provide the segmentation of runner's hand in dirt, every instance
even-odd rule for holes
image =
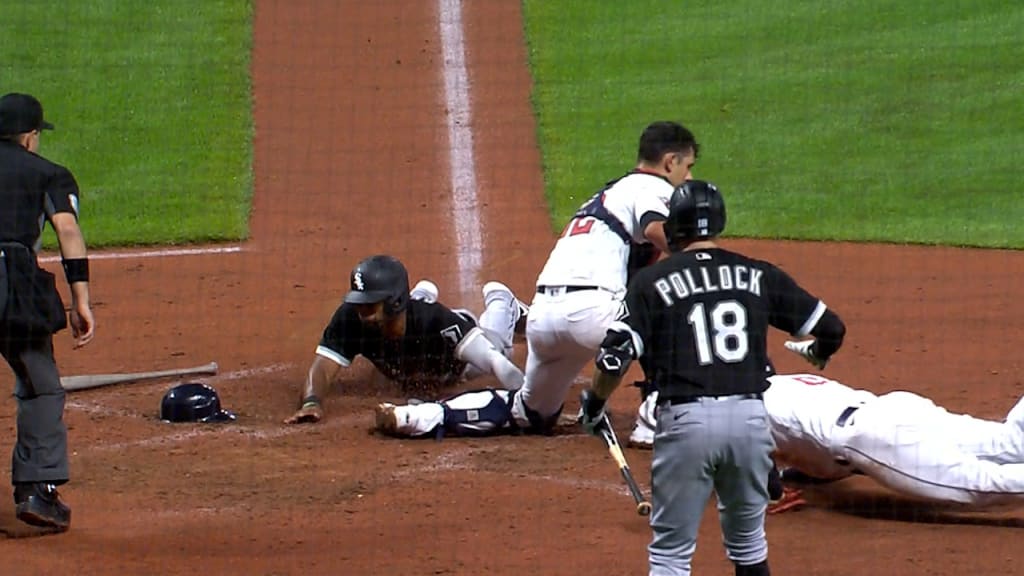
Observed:
[[[284,421],[285,424],[317,423],[323,419],[323,409],[319,404],[310,403],[305,405]]]

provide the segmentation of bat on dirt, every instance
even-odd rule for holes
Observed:
[[[204,365],[187,368],[131,373],[119,373],[69,376],[61,378],[61,385],[66,391],[90,389],[115,384],[133,382],[171,377],[177,377],[191,375],[216,375],[219,367],[215,361]]]
[[[622,475],[636,504],[636,510],[639,515],[644,516],[648,516],[651,511],[651,504],[647,500],[643,494],[631,472],[620,445],[606,413],[604,416],[604,423],[601,427],[601,435],[607,446],[610,454],[617,464]]]

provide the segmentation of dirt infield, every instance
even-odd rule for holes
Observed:
[[[222,374],[207,379],[240,418],[230,426],[171,426],[155,420],[160,398],[171,381],[69,393],[67,409],[74,479],[64,492],[75,513],[71,532],[42,538],[14,518],[12,502],[0,506],[0,574],[162,575],[407,574],[645,574],[649,530],[634,508],[600,442],[574,433],[547,438],[399,441],[367,433],[374,403],[401,398],[362,363],[345,373],[322,426],[285,427],[320,332],[344,291],[350,267],[369,252],[389,251],[406,261],[414,277],[429,276],[441,286],[443,302],[481,310],[481,296],[465,286],[501,279],[526,300],[551,242],[531,112],[518,2],[466,2],[462,16],[470,79],[479,246],[460,245],[460,207],[451,205],[448,116],[440,67],[448,58],[439,39],[437,3],[412,0],[377,2],[257,1],[253,66],[256,122],[256,184],[251,237],[236,254],[97,260],[94,267],[98,339],[84,351],[72,351],[67,333],[57,337],[62,374],[166,369],[218,361]],[[781,263],[842,314],[849,327],[848,342],[828,372],[850,384],[879,391],[900,387],[928,395],[951,408],[999,419],[1024,391],[1016,344],[1024,339],[1024,305],[1014,293],[1024,254],[1011,252],[736,240],[726,245]],[[778,574],[1004,574],[1017,572],[1024,513],[966,514],[909,502],[858,479],[812,495],[812,508],[768,520],[772,564]],[[695,564],[698,574],[733,573],[722,552],[714,507],[708,505]],[[613,399],[616,427],[625,435],[637,397],[623,390]],[[13,443],[14,401],[0,408],[0,453]],[[645,487],[651,455],[631,450],[626,454]],[[779,371],[804,370],[804,365],[778,351]]]

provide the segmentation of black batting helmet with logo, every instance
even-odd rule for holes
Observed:
[[[222,409],[218,393],[210,386],[200,383],[190,382],[177,385],[166,392],[162,400],[160,411],[160,419],[169,422],[196,422],[209,423],[234,421],[236,417],[233,413]]]
[[[350,291],[345,297],[344,302],[355,304],[370,304],[383,302],[385,314],[394,315],[403,311],[408,306],[410,289],[407,270],[397,258],[387,255],[375,255],[362,260],[352,271],[350,277]]]
[[[715,185],[701,180],[688,180],[674,190],[669,203],[669,213],[664,225],[666,239],[671,246],[682,240],[706,239],[717,236],[724,230],[726,223],[726,210],[723,197]]]

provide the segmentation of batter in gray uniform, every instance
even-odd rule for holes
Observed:
[[[713,240],[725,229],[725,201],[713,184],[691,180],[674,190],[664,228],[673,253],[669,257],[639,271],[629,285],[620,317],[609,329],[598,354],[593,385],[581,394],[581,422],[588,432],[597,433],[604,422],[604,403],[620,382],[632,360],[642,358],[647,378],[656,384],[659,396],[652,468],[652,541],[648,548],[650,576],[689,576],[701,517],[712,490],[716,492],[725,548],[738,576],[769,576],[764,518],[769,499],[766,480],[772,467],[772,442],[762,396],[774,371],[767,354],[768,325],[798,337],[813,335],[792,349],[820,369],[840,347],[846,330],[840,318],[776,266],[720,248]]]

